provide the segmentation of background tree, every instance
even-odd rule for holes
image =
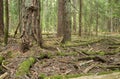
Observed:
[[[64,26],[63,21],[64,18],[63,17],[63,12],[64,6],[63,8],[64,4],[63,2],[65,1],[61,0],[58,0],[58,19],[57,32],[57,36],[59,37],[63,35],[63,24]]]
[[[9,7],[8,0],[5,0],[5,17],[6,15],[5,22],[6,22],[5,25],[5,30],[4,33],[5,31],[4,40],[5,45],[7,45],[8,39],[9,27]]]
[[[3,10],[4,12],[3,7],[3,0],[0,0],[0,35],[3,35],[4,31],[4,22],[3,17],[4,19],[3,14]]]
[[[80,4],[79,9],[79,36],[83,35],[82,34],[82,0],[80,0],[80,2],[79,6]]]
[[[63,0],[64,5],[62,6],[64,7],[63,12],[63,25],[64,23],[63,28],[63,38],[62,43],[64,43],[71,40],[71,4],[70,0]]]

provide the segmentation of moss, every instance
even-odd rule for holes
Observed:
[[[75,56],[79,54],[76,52],[71,52],[67,53],[63,52],[57,52],[57,56]]]
[[[4,57],[0,55],[0,64],[1,66],[3,59],[4,61]]]
[[[85,75],[87,74],[72,74],[70,75],[57,75],[44,78],[45,79],[64,79],[77,78],[78,77],[92,75],[90,74]]]
[[[102,56],[106,54],[106,52],[102,51],[97,51],[99,52],[93,51],[88,51],[84,50],[83,52],[89,55],[98,55]]]
[[[6,58],[12,58],[13,56],[12,55],[12,51],[8,51],[6,56],[8,57]]]
[[[40,74],[38,79],[45,79],[46,77],[46,75],[44,74]]]
[[[22,76],[29,73],[29,71],[30,67],[34,64],[35,60],[35,58],[31,57],[27,59],[20,64],[18,70],[17,68],[16,76]]]
[[[50,53],[40,53],[39,58],[39,59],[43,59],[48,58],[46,59],[52,58],[53,55]]]
[[[46,79],[67,79],[65,76],[61,75],[56,75],[54,76],[44,78]]]

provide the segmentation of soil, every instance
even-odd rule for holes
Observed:
[[[120,38],[114,37],[109,37],[105,38],[101,37],[102,38],[97,38],[91,39],[85,38],[79,39],[73,38],[72,42],[69,43],[64,45],[58,44],[59,42],[57,38],[45,38],[44,43],[44,48],[43,49],[35,45],[32,46],[28,51],[24,53],[20,52],[20,45],[19,41],[13,38],[11,38],[9,39],[9,43],[8,45],[4,47],[1,45],[0,49],[1,53],[1,55],[5,57],[4,63],[5,67],[7,67],[6,69],[3,67],[2,71],[7,72],[10,74],[4,79],[15,79],[16,74],[15,74],[20,64],[21,63],[26,59],[32,56],[36,58],[36,62],[31,66],[30,71],[29,73],[19,79],[39,79],[39,77],[42,73],[43,74],[48,77],[49,76],[60,75],[64,75],[83,74],[99,74],[104,72],[108,72],[119,71],[120,69]],[[45,55],[41,58],[39,58],[40,55]],[[0,73],[1,75],[4,73]]]

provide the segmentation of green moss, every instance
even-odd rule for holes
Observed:
[[[45,79],[46,77],[46,75],[44,74],[40,74],[39,77],[39,79]]]
[[[40,59],[49,58],[47,59],[52,58],[53,55],[50,53],[40,53],[39,58]]]
[[[106,54],[106,52],[102,51],[97,51],[99,52],[94,51],[90,51],[84,50],[83,52],[89,55],[101,55],[102,56]]]
[[[83,76],[86,76],[86,74],[73,74],[71,75],[57,75],[44,78],[45,79],[64,79],[75,78]],[[90,75],[92,74],[87,74],[87,76]]]
[[[0,64],[1,66],[3,59],[4,61],[4,57],[0,55]]]
[[[29,73],[29,69],[31,65],[32,66],[34,64],[35,60],[35,58],[31,57],[27,59],[20,64],[18,69],[16,73],[16,76],[22,76]]]
[[[44,78],[46,79],[67,79],[65,76],[61,75],[56,75],[54,76]]]
[[[12,55],[12,51],[8,51],[7,54],[7,58],[12,58],[13,56]]]
[[[75,56],[79,53],[75,52],[71,52],[67,53],[63,52],[57,52],[57,56]]]

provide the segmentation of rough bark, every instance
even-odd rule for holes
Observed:
[[[5,45],[7,45],[8,39],[9,27],[9,7],[8,0],[5,0],[5,13],[6,17],[5,21],[6,19],[5,23],[6,22],[5,26],[5,30],[4,41]]]
[[[64,6],[63,8],[64,3],[63,0],[58,0],[58,19],[57,32],[57,37],[59,37],[63,36],[63,10]]]
[[[64,43],[68,41],[71,41],[71,10],[70,6],[71,8],[70,0],[63,0],[64,4],[63,8],[64,6],[63,13],[63,19],[64,17],[63,22],[64,22],[63,25],[64,23],[63,31],[64,35],[63,33],[63,38],[62,43]]]
[[[76,10],[74,10],[73,15],[73,30],[75,34],[76,32],[76,25],[77,27],[76,20]],[[75,7],[76,9],[77,2],[78,1],[74,0],[73,1]]]
[[[33,41],[36,41],[39,46],[42,47],[42,36],[41,32],[40,19],[40,4],[39,0],[31,0],[31,5],[30,6],[26,6],[24,1],[23,0],[24,3],[22,3],[22,7],[23,5],[22,10],[22,18],[23,16],[22,21],[22,36],[21,34],[22,41],[22,45],[21,46],[22,50],[20,50],[24,52],[25,48],[29,49],[29,48]]]
[[[96,36],[98,36],[98,25],[99,21],[98,18],[99,20],[98,8],[98,2],[96,0]]]
[[[79,36],[83,35],[82,34],[82,0],[80,0],[80,4],[79,9],[80,7],[79,14]]]
[[[0,35],[3,35],[4,34],[4,30],[3,32],[4,29],[4,25],[3,16],[3,0],[0,0]]]

